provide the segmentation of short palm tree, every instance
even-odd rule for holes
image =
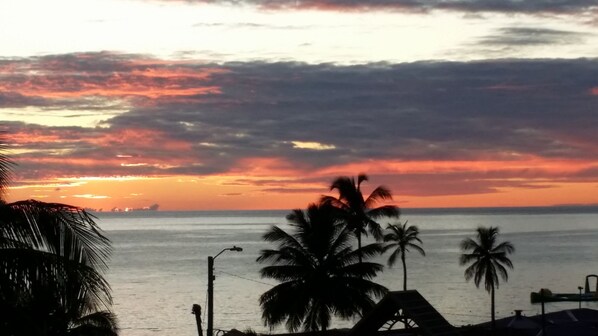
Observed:
[[[344,176],[336,178],[331,185],[330,190],[337,190],[339,194],[338,198],[327,196],[322,196],[322,202],[330,204],[340,210],[339,214],[345,221],[349,229],[353,232],[357,239],[359,250],[361,247],[361,243],[362,236],[371,233],[376,240],[381,240],[383,237],[383,231],[380,225],[376,220],[383,217],[399,217],[399,208],[393,205],[386,205],[375,207],[378,203],[383,201],[392,200],[392,196],[390,190],[383,186],[377,186],[366,199],[361,192],[361,183],[368,180],[367,174],[359,174],[357,180]]]
[[[480,282],[484,281],[485,288],[491,295],[491,310],[492,328],[495,329],[495,288],[499,288],[499,274],[504,281],[508,281],[508,276],[507,267],[513,269],[513,265],[508,255],[514,252],[516,248],[508,241],[498,243],[499,228],[495,227],[478,227],[476,231],[476,235],[475,239],[467,238],[462,241],[460,246],[463,253],[460,257],[460,265],[469,265],[466,269],[464,274],[467,281],[473,278],[475,285],[479,288]]]
[[[265,325],[273,327],[284,322],[288,330],[293,332],[302,329],[306,331],[324,330],[328,328],[332,315],[347,319],[370,309],[375,303],[373,298],[379,298],[387,292],[386,288],[370,280],[383,269],[382,265],[370,262],[358,263],[358,256],[371,257],[380,253],[381,248],[379,244],[371,244],[354,251],[349,242],[351,234],[344,224],[339,223],[333,207],[324,204],[316,205],[311,204],[306,211],[294,210],[287,216],[291,229],[290,233],[274,225],[263,237],[267,242],[276,243],[278,248],[262,250],[257,262],[271,264],[260,269],[261,277],[275,279],[280,283],[259,297]]]
[[[7,203],[0,198],[0,312],[0,329],[8,335],[101,335],[112,336],[117,334],[116,318],[108,311],[111,303],[110,287],[101,274],[108,268],[106,262],[111,250],[110,242],[101,232],[90,215],[78,207],[61,204],[39,202],[32,200]],[[9,171],[13,164],[2,152],[5,148],[0,146],[0,193],[7,187]]]
[[[425,256],[425,252],[421,244],[423,244],[419,236],[419,230],[417,226],[408,226],[407,221],[403,224],[393,225],[389,224],[387,228],[390,232],[384,235],[383,241],[389,243],[384,247],[384,251],[393,250],[388,259],[388,264],[391,268],[396,262],[397,257],[401,258],[403,269],[403,290],[407,291],[407,278],[406,257],[406,253],[412,249],[419,252],[421,255]]]

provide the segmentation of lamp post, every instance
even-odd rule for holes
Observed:
[[[215,276],[213,275],[214,261],[219,255],[226,251],[230,251],[241,252],[243,249],[240,247],[234,246],[230,248],[225,248],[213,257],[208,255],[208,319],[206,336],[213,336],[213,281],[215,280]]]
[[[581,309],[582,293],[583,287],[579,286],[578,288],[579,292],[579,309]]]

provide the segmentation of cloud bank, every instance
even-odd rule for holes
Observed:
[[[173,63],[140,55],[104,53],[86,53],[0,60],[0,113],[36,113],[33,121],[6,121],[1,124],[17,154],[22,180],[61,176],[153,176],[235,174],[273,174],[319,172],[316,180],[300,179],[296,182],[326,182],[340,171],[354,172],[375,167],[375,173],[413,194],[485,193],[504,187],[530,187],[530,181],[542,183],[597,181],[598,139],[595,135],[598,124],[598,60],[494,60],[474,62],[422,62],[398,64],[380,63],[350,66],[323,64],[246,62],[242,63],[208,64],[192,61]],[[74,115],[96,107],[99,116],[103,107],[114,105],[125,112],[108,113],[93,127],[46,125],[43,120],[59,107]],[[264,187],[280,190],[280,181],[264,182]]]

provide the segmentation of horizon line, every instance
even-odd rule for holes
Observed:
[[[470,212],[484,212],[488,211],[495,212],[528,212],[533,211],[556,212],[590,212],[598,212],[598,203],[596,204],[567,204],[553,205],[531,206],[500,206],[490,207],[486,206],[482,207],[416,207],[412,208],[406,207],[399,207],[402,215],[406,212],[413,213]],[[257,212],[280,211],[288,211],[296,209],[304,209],[302,208],[254,209],[193,209],[163,210],[159,209],[155,210],[142,209],[137,209],[129,211],[98,211],[94,209],[85,208],[86,211],[105,214],[110,213],[148,213],[189,212],[225,212],[229,211],[240,212]]]

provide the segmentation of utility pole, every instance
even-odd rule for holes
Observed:
[[[213,274],[214,260],[213,256],[208,256],[208,316],[207,331],[206,336],[213,336],[213,282],[215,278]]]
[[[207,319],[208,317],[206,336],[213,336],[213,315],[214,308],[213,310],[214,283],[215,277],[213,273],[214,271],[214,260],[221,254],[226,251],[240,252],[244,250],[240,247],[234,246],[233,247],[224,249],[214,256],[208,256],[208,313]]]

